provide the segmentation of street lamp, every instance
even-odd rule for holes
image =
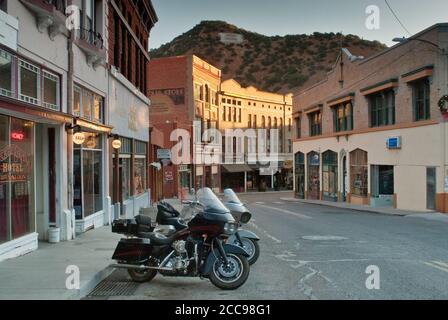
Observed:
[[[424,39],[416,38],[397,37],[392,39],[393,42],[402,43],[406,43],[410,41],[417,41],[425,43],[433,46],[437,48],[442,54],[446,54],[446,50],[445,48],[441,48],[438,44],[432,42]]]

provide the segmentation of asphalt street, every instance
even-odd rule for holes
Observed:
[[[317,299],[448,299],[448,222],[417,217],[401,217],[354,211],[307,204],[282,201],[282,197],[292,196],[284,193],[272,194],[241,195],[242,200],[247,203],[253,214],[253,219],[247,227],[260,236],[261,257],[252,268],[247,284],[235,291],[222,291],[213,286],[209,281],[192,278],[166,278],[159,275],[150,283],[132,285],[125,270],[117,270],[103,283],[103,287],[114,289],[104,293],[97,291],[86,299],[195,299],[202,300],[249,299],[253,300],[276,299],[292,299],[296,300]],[[365,285],[371,282],[371,270],[375,270],[375,289]]]

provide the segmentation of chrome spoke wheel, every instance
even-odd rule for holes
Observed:
[[[243,272],[243,263],[238,256],[231,254],[227,254],[228,265],[221,259],[216,261],[213,269],[214,275],[218,278],[223,282],[227,283],[231,283],[239,280]]]

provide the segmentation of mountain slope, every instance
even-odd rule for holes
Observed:
[[[261,89],[281,93],[290,92],[322,79],[334,64],[340,51],[341,45],[349,49],[353,54],[365,56],[369,56],[383,50],[386,46],[376,41],[361,40],[358,36],[329,33],[315,33],[311,35],[293,35],[269,37],[245,30],[221,21],[203,21],[192,29],[157,49],[151,50],[150,54],[152,58],[192,54],[196,55],[222,70],[224,79],[234,78],[244,86],[252,85]],[[240,43],[234,43],[226,44],[221,42],[220,33],[229,33],[241,35],[245,40]]]

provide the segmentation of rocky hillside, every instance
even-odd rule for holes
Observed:
[[[150,54],[152,58],[190,54],[194,54],[214,65],[222,70],[224,79],[234,78],[244,86],[252,85],[265,90],[282,93],[290,92],[320,80],[333,66],[340,51],[341,45],[347,48],[355,55],[369,56],[387,47],[376,41],[363,40],[354,35],[344,35],[332,33],[315,33],[311,35],[293,35],[269,37],[245,30],[221,21],[203,21],[192,29],[157,49],[152,50]],[[227,33],[236,34],[244,41],[226,44],[221,41],[220,33]]]

